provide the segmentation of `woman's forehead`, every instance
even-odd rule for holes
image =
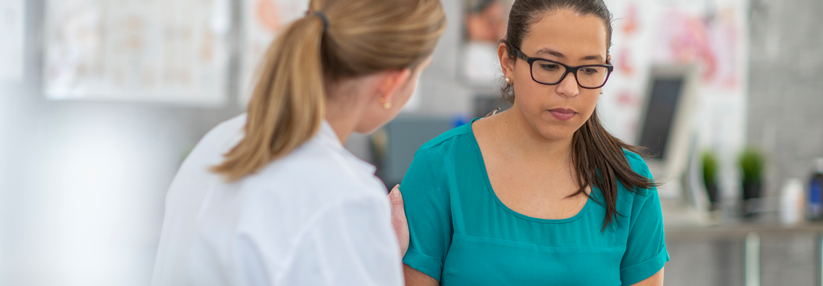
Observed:
[[[560,10],[544,12],[528,29],[520,48],[525,52],[533,55],[537,53],[554,55],[558,53],[573,60],[595,56],[605,58],[607,50],[607,33],[605,24],[602,19],[594,15],[580,15],[568,9],[560,9]]]

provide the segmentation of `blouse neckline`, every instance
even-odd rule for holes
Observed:
[[[518,212],[510,208],[503,203],[496,194],[490,182],[490,181],[483,156],[473,130],[473,123],[482,118],[476,118],[469,122],[468,127],[472,145],[479,161],[483,179],[487,189],[490,195],[497,204],[500,207],[507,212],[517,217],[522,219],[540,223],[550,223],[555,224],[572,222],[582,217],[586,214],[592,203],[592,197],[595,193],[596,187],[592,185],[592,191],[584,206],[578,213],[571,217],[562,219],[546,219],[529,216]]]

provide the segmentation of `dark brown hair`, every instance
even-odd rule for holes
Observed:
[[[603,230],[618,215],[622,215],[616,211],[616,204],[618,193],[618,182],[632,192],[636,193],[641,189],[649,189],[656,186],[651,179],[643,176],[634,171],[628,163],[623,149],[643,155],[643,148],[628,144],[610,134],[600,123],[595,109],[590,118],[574,133],[572,141],[572,163],[577,175],[579,190],[569,197],[581,194],[589,196],[585,191],[588,186],[592,185],[600,189],[605,202],[597,202],[606,206],[606,213],[603,225]],[[512,62],[516,60],[516,51],[508,47],[520,47],[531,25],[536,22],[547,12],[563,9],[569,9],[581,15],[594,15],[601,19],[606,27],[607,35],[607,55],[611,42],[612,28],[611,23],[612,17],[605,4],[602,0],[515,0],[510,12],[506,37],[501,42],[507,46],[507,53]],[[514,101],[514,91],[513,86],[508,84],[503,87],[503,98],[510,102]]]

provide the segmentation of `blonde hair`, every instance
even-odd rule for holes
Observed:
[[[385,70],[414,68],[432,53],[439,37],[444,32],[446,23],[440,0],[313,0],[305,17],[295,21],[283,29],[268,49],[259,71],[259,76],[247,112],[247,122],[245,126],[245,138],[225,155],[225,160],[219,165],[212,167],[213,172],[224,175],[228,181],[236,181],[259,170],[271,162],[288,154],[308,140],[317,132],[324,116],[326,96],[325,87],[339,80],[373,74]],[[329,26],[324,25],[324,20],[317,12],[324,14]]]

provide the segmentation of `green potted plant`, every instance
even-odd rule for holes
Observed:
[[[745,215],[753,215],[759,207],[758,200],[753,200],[761,198],[762,194],[761,192],[762,186],[763,171],[765,163],[765,158],[763,154],[759,149],[752,147],[748,147],[743,150],[738,159],[742,174],[741,183],[742,185],[743,211]]]
[[[717,179],[718,165],[718,161],[716,155],[711,150],[707,150],[702,153],[701,159],[702,163],[703,179],[711,207],[713,209],[717,208],[718,198],[718,184]]]

